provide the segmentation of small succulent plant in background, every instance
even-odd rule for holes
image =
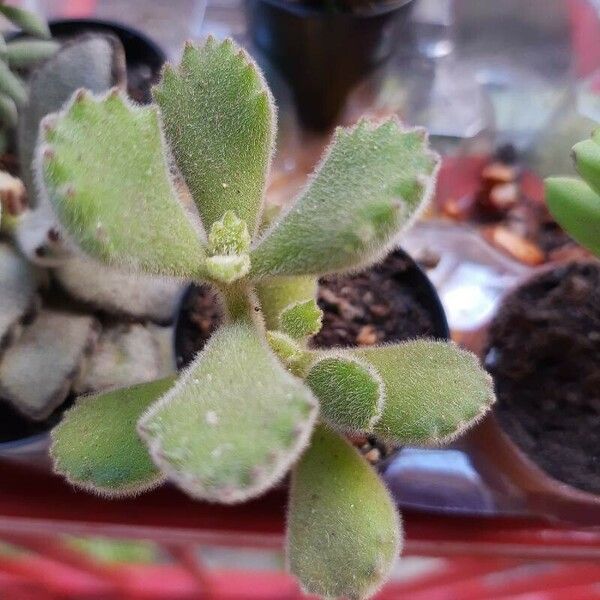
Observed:
[[[590,139],[579,142],[573,147],[572,152],[575,165],[582,179],[571,177],[548,177],[545,182],[547,204],[552,214],[558,222],[576,241],[596,255],[600,257],[600,129],[596,129],[592,134]]]
[[[0,132],[4,138],[1,142],[6,143],[6,131],[16,126],[18,109],[27,101],[28,95],[27,86],[20,74],[53,55],[59,49],[59,43],[52,39],[47,23],[36,14],[16,6],[7,5],[4,1],[0,1],[0,14],[21,30],[25,36],[6,41],[5,36],[0,35]]]
[[[287,545],[288,564],[307,592],[326,597],[366,598],[383,583],[398,553],[402,536],[397,509],[377,474],[344,435],[362,431],[399,444],[438,444],[453,438],[479,418],[494,400],[490,379],[473,356],[450,343],[422,340],[366,349],[313,350],[308,341],[321,327],[321,314],[315,300],[319,276],[356,270],[377,262],[396,244],[399,233],[417,217],[433,190],[438,161],[421,129],[405,129],[394,119],[375,124],[363,121],[351,129],[337,129],[332,143],[299,197],[271,225],[262,228],[265,187],[274,146],[276,117],[270,92],[252,60],[230,40],[219,43],[210,38],[201,48],[187,43],[179,68],[166,67],[154,92],[155,106],[134,106],[118,88],[100,98],[80,89],[62,111],[42,121],[36,163],[39,189],[44,190],[69,238],[93,259],[124,271],[187,279],[212,285],[224,306],[225,321],[181,375],[81,398],[54,431],[51,451],[56,469],[75,485],[112,497],[140,493],[167,479],[194,497],[213,502],[238,503],[263,493],[291,471]]]
[[[0,0],[0,15],[21,30],[22,36],[7,40],[8,35],[0,33],[0,154],[9,148],[20,113],[29,98],[28,86],[23,77],[29,70],[50,57],[59,49],[59,43],[51,38],[50,30],[46,22],[34,13],[15,6],[10,6]],[[0,169],[0,204],[14,211],[20,210],[25,201],[26,191],[20,179]]]

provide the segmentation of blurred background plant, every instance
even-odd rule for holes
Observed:
[[[5,150],[9,142],[9,136],[16,125],[19,109],[27,102],[28,96],[27,85],[23,77],[30,69],[51,56],[59,49],[59,42],[52,40],[47,22],[36,13],[17,6],[7,4],[4,0],[0,4],[0,14],[18,30],[0,36],[0,152]]]

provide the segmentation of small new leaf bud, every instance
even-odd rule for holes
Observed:
[[[207,273],[214,279],[224,283],[229,284],[245,276],[250,271],[250,259],[248,254],[234,255],[218,255],[207,258],[205,264]]]
[[[267,331],[267,340],[271,348],[280,359],[286,364],[290,363],[298,359],[302,352],[301,347],[291,338],[287,335],[278,331]]]
[[[221,219],[212,224],[209,236],[208,252],[212,255],[206,262],[206,269],[209,275],[219,281],[229,284],[245,276],[250,271],[250,259],[248,253],[250,246],[251,239],[246,222],[238,218],[234,211],[226,211]]]
[[[209,245],[208,250],[210,255],[240,255],[245,254],[249,251],[251,239],[246,222],[238,218],[236,214],[232,211],[226,211],[221,219],[212,224],[209,236]]]
[[[300,339],[306,336],[314,335],[320,331],[322,324],[323,314],[317,303],[313,298],[304,302],[297,303],[289,307],[283,311],[280,317],[280,321],[281,329],[290,336],[295,339]]]

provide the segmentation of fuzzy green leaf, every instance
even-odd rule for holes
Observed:
[[[376,126],[364,121],[351,130],[337,129],[333,142],[309,184],[296,202],[263,236],[251,254],[252,267],[251,275],[257,278],[275,275],[318,275],[326,273],[348,271],[374,262],[388,250],[399,232],[422,208],[433,190],[438,157],[428,149],[425,133],[421,130],[404,130],[395,119]]]
[[[579,173],[595,192],[600,195],[600,143],[593,139],[589,139],[578,143],[572,149],[576,167]],[[598,235],[600,238],[600,231]]]
[[[23,180],[29,193],[29,205],[36,208],[39,203],[34,183],[33,161],[41,120],[47,115],[61,109],[77,89],[85,88],[94,93],[102,93],[116,86],[125,87],[125,54],[120,41],[112,36],[87,34],[65,43],[56,54],[33,72],[29,82],[29,97],[27,103],[20,111],[17,133],[19,158]]]
[[[61,424],[53,430],[51,452],[56,471],[66,477],[72,484],[106,496],[115,497],[136,494],[156,486],[163,478],[150,458],[146,447],[137,434],[136,429],[137,420],[149,406],[172,387],[175,378],[171,377],[154,382],[141,384],[133,387],[81,398],[65,415]]]
[[[585,182],[574,178],[562,177],[552,177],[545,180],[546,199],[549,210],[560,225],[579,243],[600,257],[600,196]]]
[[[19,77],[12,73],[7,65],[4,61],[0,61],[0,93],[4,94],[9,97],[18,105],[23,104],[27,98],[27,91],[24,84]]]
[[[416,340],[396,345],[351,351],[352,353],[373,366],[383,381],[385,389],[385,402],[382,415],[374,427],[375,434],[392,442],[412,444],[442,443],[453,439],[476,421],[488,410],[495,400],[491,378],[483,369],[475,356],[451,343],[423,340]]]
[[[281,327],[283,332],[295,339],[300,339],[314,335],[321,330],[323,313],[317,304],[316,300],[312,299],[304,302],[295,304],[284,311],[280,317]]]
[[[45,38],[50,38],[51,34],[48,26],[46,22],[33,12],[17,7],[0,3],[0,13],[24,32],[34,36]]]
[[[251,234],[255,232],[258,225],[267,172],[270,164],[276,126],[274,109],[270,93],[259,70],[249,56],[230,40],[219,43],[210,37],[202,48],[187,43],[179,69],[175,70],[169,66],[165,68],[161,82],[154,90],[154,96],[161,109],[167,139],[207,229],[228,210],[232,210],[246,223]]]
[[[199,224],[195,224],[177,196],[170,178],[161,136],[157,110],[152,107],[132,106],[121,92],[114,90],[102,99],[97,99],[84,92],[77,92],[65,112],[43,119],[38,162],[39,175],[44,184],[62,225],[81,248],[93,257],[110,265],[120,266],[153,274],[196,278],[203,275],[205,254]]]
[[[261,309],[267,328],[274,331],[282,328],[281,317],[284,312],[297,305],[316,299],[318,284],[317,279],[312,277],[278,277],[258,283],[256,287]]]
[[[58,42],[51,40],[40,40],[25,39],[21,40],[15,40],[8,43],[6,57],[11,68],[22,69],[30,68],[37,63],[50,58],[61,47]]]
[[[288,518],[287,551],[290,570],[299,580],[305,592],[325,598],[338,598],[361,599],[373,595],[386,579],[400,550],[401,534],[398,512],[388,492],[374,470],[345,439],[322,425],[315,429],[309,448],[293,470]]]
[[[380,417],[384,406],[384,387],[376,371],[369,365],[349,357],[327,356],[313,364],[306,378],[306,382],[319,400],[321,416],[333,426],[346,431],[371,431],[373,426]]]
[[[237,322],[224,326],[216,332],[190,367],[186,370],[173,390],[147,412],[140,421],[139,430],[149,447],[156,463],[174,483],[195,497],[223,503],[239,502],[264,492],[283,476],[307,443],[316,417],[317,405],[310,391],[302,382],[286,371],[269,349],[253,323]]]

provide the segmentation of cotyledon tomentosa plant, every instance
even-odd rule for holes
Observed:
[[[230,504],[258,496],[292,470],[287,542],[288,564],[307,592],[326,597],[366,598],[384,581],[399,550],[401,537],[399,517],[388,492],[373,470],[344,437],[345,432],[367,432],[397,443],[440,443],[457,435],[486,411],[494,399],[489,378],[472,355],[449,343],[421,340],[377,348],[319,351],[310,349],[306,341],[321,328],[321,314],[315,300],[319,275],[356,270],[380,260],[396,241],[400,231],[417,216],[432,191],[438,162],[422,130],[404,130],[395,119],[376,124],[363,121],[351,129],[338,129],[325,156],[294,204],[266,229],[261,228],[263,198],[275,133],[275,111],[269,90],[251,59],[230,40],[220,43],[210,38],[202,48],[187,44],[179,68],[166,67],[154,92],[156,106],[134,107],[118,89],[100,99],[80,90],[62,112],[45,119],[41,126],[37,162],[39,186],[46,191],[64,228],[83,251],[100,261],[129,270],[209,282],[220,294],[226,313],[225,321],[181,376],[82,398],[53,432],[52,453],[56,469],[76,485],[110,496],[139,493],[166,478],[196,498]],[[195,205],[187,208],[179,198],[182,178]]]
[[[600,257],[600,128],[592,132],[591,138],[578,143],[571,149],[575,165],[582,179],[570,177],[553,177],[545,179],[546,195],[548,207],[556,219],[574,239],[596,255]]]

